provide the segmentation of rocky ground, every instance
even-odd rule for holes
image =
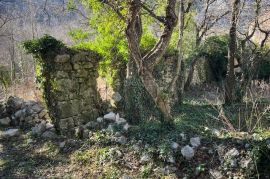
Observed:
[[[211,109],[198,107],[188,110],[184,107],[175,121],[174,125],[165,126],[157,122],[142,123],[138,125],[130,125],[124,118],[112,112],[107,114],[76,129],[76,138],[71,139],[58,135],[45,110],[42,105],[33,101],[24,101],[19,98],[11,97],[5,105],[1,107],[0,126],[1,133],[0,142],[0,178],[122,178],[126,179],[131,178],[230,178],[270,178],[270,132],[258,133],[233,132],[217,127],[221,124],[213,125],[213,121],[208,120]]]

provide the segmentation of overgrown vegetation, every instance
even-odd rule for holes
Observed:
[[[60,41],[51,36],[46,34],[41,38],[25,41],[23,44],[23,46],[26,50],[27,53],[35,55],[35,56],[39,61],[43,59],[39,58],[42,56],[52,55],[59,51],[60,49],[64,47],[64,44]],[[41,63],[50,63],[45,61]]]
[[[229,39],[227,35],[223,35],[219,36],[213,36],[206,38],[206,39],[199,47],[199,48],[194,50],[192,54],[189,58],[194,58],[194,56],[198,57],[198,58],[202,57],[206,58],[204,60],[208,61],[209,66],[204,66],[206,72],[211,73],[212,73],[212,80],[217,81],[215,82],[220,82],[224,81],[226,76],[227,70],[228,58],[227,60],[228,52]],[[270,66],[269,55],[266,54],[268,48],[267,48],[262,52],[261,59],[259,56],[257,59],[259,62],[254,79],[261,79],[268,80],[268,79],[270,75]],[[237,51],[236,59],[238,59],[240,58],[240,48],[238,48]],[[237,60],[236,60],[235,65],[235,66],[239,68],[241,66],[241,62],[237,62]],[[247,56],[253,52],[248,52],[248,51],[244,53]],[[238,43],[241,43],[241,39],[238,39]],[[239,76],[239,72],[235,74]],[[247,44],[251,46],[254,44]]]
[[[49,35],[44,35],[42,38],[25,41],[23,44],[24,49],[25,48],[26,52],[33,55],[37,63],[36,64],[36,81],[39,85],[41,91],[43,91],[43,97],[46,105],[49,110],[56,114],[57,112],[55,108],[53,107],[54,105],[54,101],[55,97],[52,92],[56,90],[56,87],[54,79],[52,75],[56,70],[57,65],[56,64],[54,60],[55,56],[61,52],[62,51],[66,50],[66,48],[62,42]]]
[[[233,8],[224,1],[210,0],[194,1],[158,0],[154,1],[132,0],[103,1],[97,0],[78,0],[81,4],[76,7],[77,0],[68,0],[67,9],[80,12],[88,22],[88,27],[76,27],[67,34],[74,40],[73,48],[68,48],[60,41],[49,35],[22,43],[27,53],[34,55],[37,63],[36,69],[37,81],[44,92],[44,98],[50,113],[57,113],[52,93],[58,89],[53,75],[58,69],[54,60],[56,55],[67,54],[71,69],[78,73],[72,62],[76,49],[93,50],[103,57],[99,64],[99,74],[119,95],[120,100],[116,104],[116,108],[106,106],[100,111],[83,110],[91,114],[97,112],[101,117],[90,121],[87,116],[81,124],[78,114],[78,125],[73,119],[62,121],[72,136],[74,132],[77,138],[72,139],[57,135],[52,139],[47,139],[42,135],[27,135],[28,131],[20,130],[21,134],[10,139],[1,138],[0,151],[4,158],[0,160],[0,177],[34,177],[93,178],[234,178],[270,178],[270,171],[270,104],[269,81],[270,75],[269,46],[270,31],[262,28],[265,24],[260,21],[262,12],[269,12],[268,4],[262,4],[264,0],[252,1],[232,0]],[[91,88],[82,89],[80,84],[89,83],[81,77],[74,77],[69,73],[63,77],[70,81],[80,81],[74,85],[84,100],[74,104],[75,108],[89,105],[84,101],[90,101],[97,97]],[[191,85],[184,91],[184,86],[193,67],[211,74],[210,80],[203,80],[195,85]],[[6,87],[11,82],[4,69],[0,65],[0,82]],[[186,146],[193,156],[187,157],[182,151]],[[257,32],[261,32],[264,39],[255,42]],[[73,98],[73,93],[68,93],[67,89],[67,98],[77,102],[77,96]],[[105,118],[104,114],[112,111],[116,114],[110,113],[111,119]],[[166,81],[165,86],[160,85],[159,79]],[[13,121],[14,116],[20,114],[16,112],[9,116]],[[195,138],[200,141],[195,145],[191,140]],[[167,63],[171,58],[175,58],[175,63]],[[86,75],[92,68],[85,68]],[[3,131],[12,127],[4,126]],[[70,84],[63,84],[64,88]],[[49,130],[54,134],[55,130]]]
[[[8,89],[7,88],[11,83],[10,73],[12,73],[7,69],[8,68],[4,66],[0,66],[0,87],[1,85],[4,89]]]

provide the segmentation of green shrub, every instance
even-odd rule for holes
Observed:
[[[23,46],[26,50],[27,53],[35,55],[35,56],[44,55],[48,54],[50,52],[54,52],[57,50],[58,50],[65,46],[64,45],[62,42],[57,40],[53,37],[46,34],[42,38],[30,40],[23,42]]]
[[[270,76],[270,59],[269,55],[264,58],[262,60],[259,66],[258,71],[258,78],[261,79],[269,80]]]
[[[53,113],[57,113],[56,109],[54,107],[54,103],[55,95],[51,92],[56,89],[55,86],[54,76],[52,76],[53,73],[56,69],[56,64],[54,60],[53,60],[57,54],[61,53],[61,51],[66,50],[65,46],[62,42],[57,40],[53,37],[48,35],[44,35],[44,36],[38,39],[29,40],[24,42],[23,45],[27,53],[32,54],[37,61],[36,66],[36,81],[40,86],[40,87],[43,92],[43,97],[49,110],[55,112]]]
[[[2,66],[0,66],[0,86],[4,86],[2,87],[7,88],[11,83],[10,73],[8,69],[6,67]]]
[[[208,38],[204,41],[204,43],[198,48],[196,53],[194,52],[197,56],[204,57],[209,61],[209,66],[215,80],[216,81],[218,82],[224,79],[226,75],[228,59],[227,60],[228,52],[228,48],[229,40],[228,36],[213,36]],[[257,72],[256,77],[259,79],[269,79],[270,73],[270,64],[269,55],[265,56],[265,52],[262,52],[262,58],[260,59],[255,59],[259,61],[260,61]],[[250,54],[251,52],[247,50],[246,49],[245,53]],[[236,55],[240,54],[239,49],[238,50]],[[240,44],[240,38],[239,40],[238,44]],[[236,56],[237,59],[240,56]]]
[[[199,56],[203,56],[209,61],[210,69],[212,73],[215,80],[219,82],[220,81],[224,79],[226,74],[227,68],[227,60],[228,48],[228,44],[229,40],[227,36],[214,36],[207,38],[204,43],[200,46],[198,50],[199,52]]]

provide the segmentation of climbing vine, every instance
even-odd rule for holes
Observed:
[[[55,93],[52,93],[56,88],[54,80],[52,74],[56,69],[56,65],[54,60],[55,56],[59,53],[59,51],[66,49],[64,44],[60,41],[56,40],[53,36],[46,35],[39,39],[36,39],[30,40],[23,42],[23,46],[28,54],[32,54],[34,57],[36,61],[36,80],[40,87],[43,92],[43,97],[47,106],[47,108],[55,113],[57,113],[56,112],[54,108],[53,109],[55,96],[51,96]]]

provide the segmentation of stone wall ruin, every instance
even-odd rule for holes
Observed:
[[[70,136],[74,135],[75,128],[97,118],[99,116],[100,100],[97,88],[97,84],[96,80],[98,76],[97,67],[100,56],[94,52],[90,51],[77,51],[65,48],[65,50],[61,50],[58,54],[53,56],[53,59],[42,59],[45,61],[50,61],[52,67],[46,76],[43,74],[44,80],[44,85],[43,90],[45,101],[51,117],[56,128],[61,134]],[[47,73],[44,69],[43,73]]]

